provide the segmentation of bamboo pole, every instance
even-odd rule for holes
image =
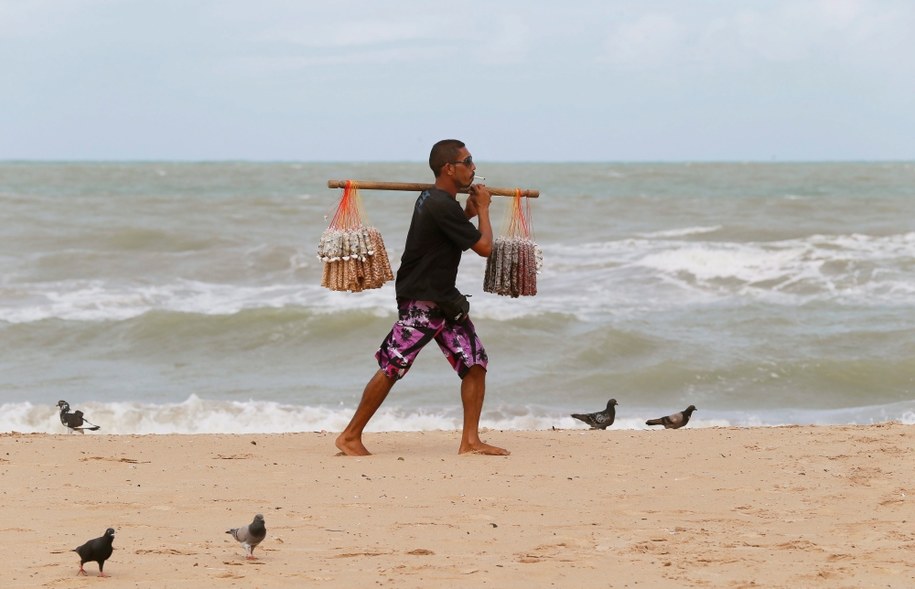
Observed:
[[[377,190],[391,190],[419,192],[428,189],[433,188],[434,184],[422,183],[390,182],[350,180],[356,189]],[[516,189],[512,188],[506,188],[490,187],[486,187],[493,196],[510,196],[512,197],[516,195]],[[328,180],[327,184],[328,188],[345,188],[347,180]],[[522,197],[535,198],[539,198],[539,190],[523,189],[520,192]],[[464,193],[468,193],[468,189],[462,189],[458,192]]]

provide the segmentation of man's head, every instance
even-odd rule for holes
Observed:
[[[436,186],[453,194],[460,190],[468,187],[473,183],[476,167],[470,154],[463,142],[452,139],[440,141],[434,145],[430,154],[430,167],[435,174]]]
[[[454,139],[447,139],[437,142],[432,148],[429,158],[429,165],[437,179],[448,164],[453,164],[461,159],[461,151],[465,146],[464,142]]]

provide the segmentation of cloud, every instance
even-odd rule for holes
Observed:
[[[103,0],[72,0],[65,2],[53,0],[0,0],[0,39],[25,39],[50,36],[61,29],[68,27],[83,13],[87,10],[103,4]]]
[[[248,56],[236,59],[222,69],[226,71],[240,71],[252,73],[266,74],[285,71],[292,71],[324,66],[359,66],[369,67],[399,63],[414,63],[433,60],[435,57],[424,48],[393,47],[389,48],[367,50],[363,47],[358,50],[342,52],[338,51],[322,52],[307,55],[293,56],[286,55],[280,56]]]
[[[915,90],[915,3],[907,0],[765,0],[685,2],[681,0],[580,0],[564,3],[528,0],[431,4],[422,0],[299,2],[284,0],[216,0],[139,2],[135,0],[0,0],[0,51],[15,56],[0,74],[6,101],[13,105],[2,122],[13,130],[0,136],[0,153],[23,154],[32,141],[31,153],[57,153],[43,139],[49,113],[76,113],[62,118],[58,134],[77,146],[85,133],[75,122],[89,118],[101,121],[94,135],[113,154],[143,135],[122,125],[103,125],[108,111],[135,109],[138,97],[150,105],[149,121],[202,121],[231,130],[239,120],[264,114],[261,134],[306,136],[332,118],[337,129],[379,127],[397,115],[403,128],[424,129],[458,120],[482,136],[517,136],[500,148],[514,154],[516,137],[530,135],[529,149],[560,154],[568,150],[606,158],[608,137],[637,137],[661,129],[667,146],[646,144],[644,155],[681,153],[700,158],[704,152],[692,131],[709,122],[740,123],[734,158],[763,153],[753,136],[814,137],[819,111],[873,129],[873,136],[910,158],[910,98]],[[826,133],[803,147],[811,154],[836,152]],[[246,142],[220,145],[218,152],[254,153]],[[892,153],[876,142],[855,147],[863,155]],[[419,90],[451,87],[434,100],[423,100]],[[263,158],[282,150],[267,146]],[[393,144],[404,139],[387,133]]]
[[[485,4],[486,9],[479,18],[456,19],[453,5],[418,5],[416,10],[404,10],[405,2],[398,11],[389,9],[382,4],[368,3],[358,8],[351,4],[329,5],[309,3],[285,14],[281,23],[253,15],[241,6],[235,5],[233,10],[221,10],[219,17],[227,22],[242,36],[265,55],[285,53],[285,58],[265,61],[284,62],[290,67],[330,63],[357,63],[357,59],[365,57],[369,63],[427,62],[431,59],[466,59],[470,55],[480,64],[493,65],[522,63],[531,51],[532,28],[527,15],[502,4]],[[468,15],[475,12],[468,6],[463,9]]]
[[[744,68],[756,63],[774,64],[809,61],[862,63],[884,59],[895,46],[902,54],[915,49],[910,32],[915,26],[915,6],[904,2],[864,2],[856,0],[808,0],[795,2],[753,4],[753,9],[742,3],[716,4],[713,10],[694,10],[694,5],[673,6],[670,11],[623,15],[605,29],[602,50],[597,61],[622,69],[645,69],[678,67],[692,64],[702,67]]]
[[[518,14],[507,14],[496,20],[494,25],[475,30],[478,45],[474,51],[479,62],[491,65],[509,65],[523,63],[530,53],[532,35],[530,26]]]
[[[619,23],[612,27],[604,43],[604,55],[597,60],[624,68],[633,67],[651,67],[669,64],[687,40],[687,32],[673,14],[649,13],[639,16],[632,21]]]
[[[280,43],[309,48],[332,49],[411,43],[419,41],[429,41],[441,37],[437,32],[441,26],[434,17],[420,17],[407,20],[382,19],[354,20],[338,26],[330,26],[324,22],[316,22],[285,24],[260,31],[251,36],[252,40],[262,43]]]
[[[255,18],[253,22],[246,22],[247,9],[219,15],[241,40],[241,44],[247,48],[246,54],[225,65],[224,70],[237,69],[243,71],[291,71],[323,66],[352,66],[356,68],[411,63],[426,63],[445,54],[453,58],[459,54],[458,42],[461,33],[442,33],[448,29],[446,19],[435,15],[414,13],[397,16],[388,12],[375,16],[371,10],[360,10],[357,19],[343,12],[346,6],[329,6],[307,3],[284,15],[283,20]]]

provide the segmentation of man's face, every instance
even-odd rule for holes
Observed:
[[[459,150],[457,158],[450,164],[454,170],[454,176],[457,184],[463,188],[470,186],[473,181],[476,167],[469,152],[466,147]]]

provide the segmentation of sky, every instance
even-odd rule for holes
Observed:
[[[424,161],[435,140],[461,138],[478,160],[511,162],[630,161],[824,161],[915,160],[915,2],[908,0],[567,0],[563,2],[532,0],[0,0],[0,160],[79,160]]]

